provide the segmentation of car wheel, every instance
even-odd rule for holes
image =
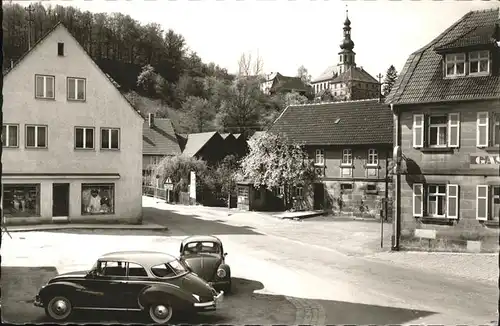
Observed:
[[[68,319],[72,312],[72,305],[68,298],[61,296],[56,296],[51,298],[48,303],[45,309],[46,315],[51,318],[58,321],[62,321]]]
[[[172,316],[173,312],[171,305],[167,303],[161,303],[157,304],[153,304],[149,306],[149,315],[152,321],[157,324],[164,324],[168,323]]]

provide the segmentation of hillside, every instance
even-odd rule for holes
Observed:
[[[183,36],[171,30],[163,31],[159,24],[153,23],[142,25],[131,17],[120,13],[109,14],[84,12],[72,6],[45,6],[40,3],[34,4],[30,15],[26,8],[17,3],[3,3],[3,67],[7,69],[28,50],[28,21],[31,16],[31,23],[32,46],[61,21],[82,45],[100,67],[106,73],[120,86],[120,89],[142,113],[156,112],[160,116],[171,118],[179,132],[199,132],[217,129],[236,132],[246,129],[260,129],[283,107],[284,103],[281,98],[273,98],[264,95],[260,92],[258,78],[236,78],[214,63],[206,63],[194,52],[190,51]]]

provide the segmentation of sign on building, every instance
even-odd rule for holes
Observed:
[[[470,164],[473,165],[500,165],[500,155],[482,155],[484,156],[476,155],[471,155],[470,158]]]

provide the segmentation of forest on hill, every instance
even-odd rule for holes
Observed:
[[[30,10],[20,4],[4,2],[2,6],[3,12],[3,66],[6,70],[28,50],[29,34],[33,45],[39,40],[59,22],[63,23],[97,63],[120,87],[120,91],[143,113],[155,112],[159,117],[168,117],[172,119],[178,132],[202,132],[214,130],[230,132],[239,132],[250,129],[259,130],[269,124],[286,105],[293,103],[304,103],[306,99],[297,94],[269,96],[260,92],[260,79],[257,77],[262,75],[262,59],[243,54],[238,60],[240,71],[235,76],[214,63],[205,63],[195,52],[190,49],[183,36],[170,29],[165,32],[159,23],[141,24],[128,15],[117,13],[93,13],[69,6],[33,4]]]

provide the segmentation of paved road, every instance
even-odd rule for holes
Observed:
[[[194,211],[178,209],[174,212],[155,208],[145,208],[145,218],[168,226],[171,231],[162,234],[115,231],[34,232],[13,234],[14,239],[3,237],[2,256],[2,312],[5,320],[13,322],[31,322],[44,321],[41,309],[32,307],[30,300],[38,288],[54,273],[81,269],[92,265],[97,255],[110,251],[134,249],[159,250],[176,253],[180,240],[187,234],[215,234],[220,236],[229,254],[227,258],[236,281],[235,294],[227,297],[220,311],[187,318],[178,317],[178,322],[197,323],[242,324],[399,324],[412,323],[441,324],[475,324],[486,323],[496,318],[498,291],[495,284],[451,277],[368,259],[363,256],[365,244],[350,250],[341,236],[335,250],[323,245],[328,237],[329,227],[309,226],[306,222],[291,224],[283,221],[283,227],[295,230],[293,239],[282,236],[275,221],[256,223],[242,219],[239,224],[225,221],[222,214],[200,214],[204,217],[194,216]],[[132,316],[108,316],[93,316],[99,321],[115,322],[136,321]],[[28,267],[47,266],[44,269]],[[369,244],[375,238],[366,240]]]

